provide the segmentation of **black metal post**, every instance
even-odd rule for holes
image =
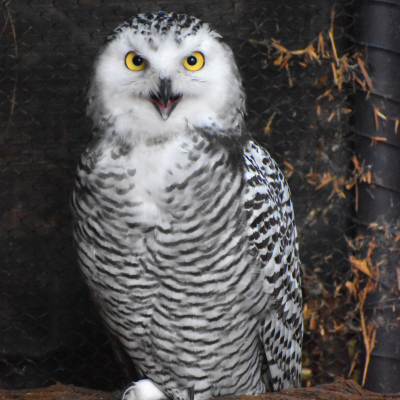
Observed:
[[[400,265],[400,243],[397,239],[400,223],[400,57],[400,0],[359,0],[356,9],[355,38],[357,43],[365,47],[367,54],[367,67],[374,88],[367,99],[365,91],[357,93],[355,103],[355,130],[357,134],[356,154],[359,161],[365,161],[365,170],[369,169],[371,173],[371,183],[360,184],[357,217],[358,225],[358,234],[364,235],[366,240],[374,241],[378,244],[372,255],[372,262],[378,265],[381,261],[378,288],[368,296],[364,308],[368,324],[373,322],[377,330],[375,347],[371,355],[365,387],[370,390],[383,393],[400,392],[400,299],[399,295]],[[371,228],[371,223],[376,223],[376,229]]]

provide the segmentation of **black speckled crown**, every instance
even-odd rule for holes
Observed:
[[[140,14],[131,18],[126,22],[120,26],[112,33],[105,40],[110,41],[114,39],[126,28],[130,28],[134,30],[133,34],[140,34],[149,36],[154,35],[165,35],[174,29],[175,40],[180,41],[180,39],[190,35],[195,35],[202,26],[205,25],[202,21],[192,16],[188,16],[183,14],[171,13],[159,12]],[[220,35],[209,27],[210,34],[216,38],[221,38]]]

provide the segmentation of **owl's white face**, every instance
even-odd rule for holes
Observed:
[[[172,136],[186,131],[188,127],[212,127],[223,130],[229,129],[240,123],[243,117],[244,99],[240,78],[230,49],[218,40],[219,36],[205,24],[193,31],[192,27],[181,29],[181,34],[176,35],[177,26],[173,25],[163,34],[154,27],[157,21],[153,21],[153,25],[123,26],[104,47],[95,65],[95,73],[89,93],[89,103],[88,112],[92,117],[96,126],[111,126],[112,131],[135,139],[142,138],[154,138],[167,135]]]

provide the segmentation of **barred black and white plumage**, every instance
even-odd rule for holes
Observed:
[[[137,16],[118,28],[109,38],[96,63],[90,90],[88,111],[94,121],[94,137],[81,158],[72,201],[75,237],[81,269],[109,331],[117,337],[145,379],[134,384],[123,395],[124,400],[143,400],[167,398],[174,400],[206,400],[212,397],[237,394],[256,394],[300,385],[301,375],[302,316],[298,250],[292,205],[288,186],[276,163],[246,132],[243,121],[244,99],[240,78],[230,50],[209,26],[192,17],[161,12]],[[196,64],[203,57],[203,64],[197,69]]]

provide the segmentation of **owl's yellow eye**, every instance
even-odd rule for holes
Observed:
[[[142,57],[138,55],[134,52],[130,52],[126,55],[125,62],[127,68],[133,71],[139,71],[145,68],[146,64],[146,61]]]
[[[197,71],[201,69],[204,65],[205,64],[205,60],[203,54],[199,52],[194,52],[194,53],[187,57],[183,62],[184,67],[190,71]]]

